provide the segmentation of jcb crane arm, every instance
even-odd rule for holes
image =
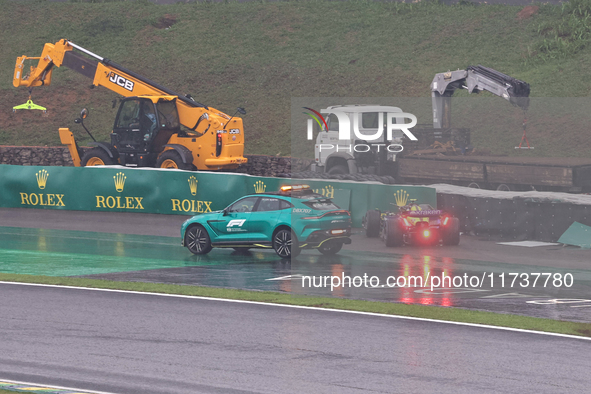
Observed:
[[[433,113],[433,123],[435,128],[447,128],[451,127],[451,98],[457,88],[463,88],[467,89],[469,93],[477,93],[480,91],[485,90],[507,100],[512,104],[521,108],[525,111],[529,105],[529,100],[530,88],[529,84],[520,80],[514,78],[490,68],[479,65],[477,66],[470,66],[465,70],[460,70],[436,74],[431,85]]]
[[[199,170],[233,169],[248,161],[243,157],[244,139],[242,119],[229,116],[222,112],[195,101],[191,97],[181,95],[115,63],[77,45],[64,38],[54,44],[46,43],[40,57],[32,57],[22,56],[17,58],[13,81],[15,87],[23,86],[31,88],[51,84],[53,67],[65,66],[93,80],[93,86],[102,86],[125,97],[134,97],[140,100],[151,100],[156,108],[159,102],[175,102],[179,123],[189,129],[189,133],[181,132],[179,126],[159,125],[153,136],[148,136],[142,148],[131,143],[136,151],[128,149],[128,159],[136,160],[134,156],[144,150],[147,162],[134,164],[141,165],[153,165],[163,151],[176,150],[181,157],[184,165],[191,164]],[[111,159],[117,159],[120,164],[130,163],[122,153],[112,135],[112,143],[108,150]],[[121,120],[117,119],[112,134],[120,136],[126,131],[121,128]],[[29,73],[25,74],[25,60],[38,59],[37,65],[30,67]],[[140,127],[135,124],[129,124],[129,130],[137,131]],[[118,117],[122,112],[124,103],[122,102]],[[160,128],[165,129],[166,133],[160,133]],[[63,142],[62,130],[68,129],[59,129]],[[70,146],[73,157],[75,152]],[[170,164],[170,159],[165,162]]]
[[[136,73],[125,68],[110,60],[99,56],[67,40],[63,39],[55,44],[45,44],[41,57],[32,57],[22,56],[17,58],[13,83],[15,87],[23,86],[32,87],[50,85],[53,67],[65,66],[85,76],[93,79],[93,86],[103,86],[125,97],[147,95],[169,95],[176,96],[186,104],[192,107],[202,107],[208,110],[206,106],[186,97],[179,95],[173,91],[158,84]],[[28,75],[24,75],[24,60],[40,59],[37,66],[32,66]],[[93,61],[72,51],[74,48],[98,60]]]

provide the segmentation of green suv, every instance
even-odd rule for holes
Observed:
[[[297,257],[302,249],[318,249],[322,254],[332,255],[338,253],[344,244],[351,244],[351,219],[349,211],[340,209],[330,199],[315,193],[306,185],[282,186],[279,192],[247,195],[236,201],[223,210],[195,216],[184,222],[181,229],[182,244],[195,254],[206,254],[214,247],[233,248],[237,250],[247,250],[251,248],[273,248],[281,258]]]

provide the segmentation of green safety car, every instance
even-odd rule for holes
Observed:
[[[338,253],[344,244],[351,244],[351,219],[349,211],[341,209],[329,199],[312,191],[307,185],[282,186],[278,192],[247,195],[237,200],[223,210],[195,216],[184,222],[181,229],[182,244],[195,254],[207,254],[213,247],[232,248],[239,250],[247,250],[251,248],[273,248],[281,258],[297,257],[302,249],[318,249],[322,254],[331,255]]]

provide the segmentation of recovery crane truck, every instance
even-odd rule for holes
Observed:
[[[371,141],[377,144],[404,143],[405,150],[401,153],[391,153],[385,149],[377,150],[361,149],[353,152],[349,147],[353,144],[370,145],[365,141],[355,140],[339,140],[339,122],[333,111],[344,112],[349,118],[350,127],[357,118],[359,131],[371,136],[379,130],[379,119],[389,112],[395,112],[399,108],[382,106],[348,105],[329,107],[319,112],[329,115],[316,140],[315,161],[312,171],[331,174],[338,179],[384,181],[384,178],[394,178],[397,183],[408,184],[432,184],[441,183],[497,190],[528,190],[574,192],[591,192],[591,159],[585,158],[476,156],[472,155],[445,156],[437,155],[405,155],[407,147],[414,141],[386,140],[386,133],[382,133],[382,139]],[[410,130],[420,142],[439,136],[459,134],[462,129],[451,129],[451,98],[456,90],[462,88],[473,94],[485,90],[507,100],[524,111],[528,108],[530,88],[529,84],[484,66],[472,66],[464,70],[436,74],[431,85],[433,117],[433,128],[411,128]],[[291,176],[318,178],[317,174],[300,173]],[[332,144],[334,149],[325,149]]]
[[[105,87],[123,96],[115,120],[110,142],[97,142],[84,125],[83,120],[89,112],[84,109],[76,123],[81,123],[94,141],[94,147],[85,151],[78,146],[71,131],[67,128],[59,128],[61,142],[67,145],[75,166],[115,165],[168,168],[191,170],[233,170],[248,161],[243,157],[244,145],[243,119],[232,116],[198,102],[188,95],[183,96],[113,62],[79,46],[64,38],[54,44],[46,42],[40,57],[21,56],[17,58],[13,82],[14,87],[24,86],[29,88],[50,85],[53,68],[65,66],[93,80],[92,85]],[[25,60],[39,59],[25,76]],[[236,112],[246,113],[241,107]]]
[[[319,112],[327,114],[325,123],[317,137],[315,148],[315,161],[312,171],[337,175],[341,174],[356,174],[355,179],[362,179],[364,174],[368,174],[368,180],[375,180],[376,176],[390,176],[399,181],[408,178],[437,178],[443,182],[448,181],[439,174],[433,177],[423,171],[420,177],[407,174],[409,167],[402,164],[402,160],[407,160],[404,151],[391,152],[385,149],[367,148],[368,143],[353,137],[349,140],[339,140],[339,120],[333,113],[337,111],[345,113],[349,118],[349,128],[355,124],[361,133],[370,136],[379,132],[379,125],[386,125],[388,120],[384,118],[388,112],[402,111],[397,107],[353,105],[328,107]],[[436,135],[442,134],[443,129],[449,130],[451,122],[451,97],[457,89],[464,88],[471,93],[478,93],[484,90],[503,98],[526,111],[529,105],[529,84],[489,68],[479,65],[456,71],[436,74],[431,85],[433,120],[433,127],[424,129],[413,127],[410,131],[420,140],[427,140]],[[380,138],[371,142],[385,146],[392,143],[402,143],[403,134],[393,135],[393,141],[387,140],[387,133],[383,132]],[[416,145],[413,141],[405,140],[404,144],[408,146]],[[364,149],[352,150],[351,146],[362,146]],[[350,131],[348,135],[355,136]]]

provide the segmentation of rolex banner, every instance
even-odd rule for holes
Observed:
[[[360,225],[362,217],[368,209],[392,210],[394,205],[403,205],[411,199],[436,206],[436,190],[426,187],[385,185],[373,183],[361,183],[327,180],[298,180],[287,178],[259,177],[233,173],[197,172],[173,170],[114,167],[49,167],[0,165],[0,207],[6,207],[151,213],[193,215],[222,209],[237,199],[247,194],[278,191],[281,185],[298,184],[307,184],[316,192],[330,198],[340,207],[351,211],[355,225]]]

